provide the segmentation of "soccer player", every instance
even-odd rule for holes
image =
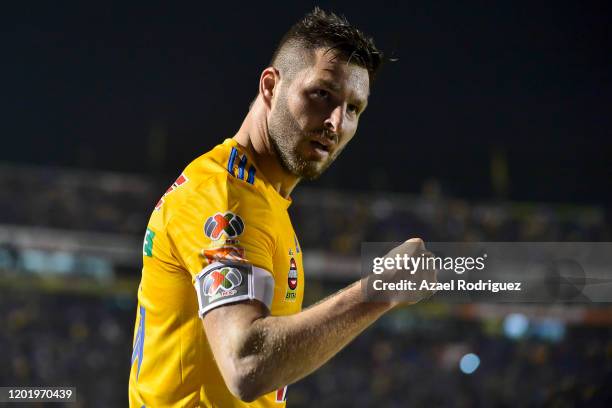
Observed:
[[[359,281],[307,310],[301,311],[304,288],[303,252],[287,212],[292,191],[301,179],[316,179],[338,156],[356,132],[360,116],[366,108],[371,84],[382,59],[372,40],[339,16],[316,9],[291,28],[275,51],[270,66],[261,72],[258,94],[236,135],[190,163],[158,202],[150,218],[143,244],[143,270],[139,291],[129,388],[130,407],[284,407],[288,386],[320,367],[380,316],[396,306],[397,302],[367,303],[362,297]],[[421,240],[416,240],[408,252],[424,251]]]

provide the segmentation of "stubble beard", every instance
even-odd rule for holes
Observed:
[[[340,152],[338,150],[323,163],[313,160],[308,160],[302,156],[298,150],[299,142],[308,139],[288,109],[286,95],[279,95],[279,99],[276,105],[276,109],[271,116],[268,125],[268,130],[271,143],[280,161],[281,166],[291,174],[300,178],[308,180],[316,180],[330,166]]]

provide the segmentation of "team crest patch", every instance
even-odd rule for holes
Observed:
[[[238,237],[243,231],[245,226],[240,216],[231,212],[221,213],[218,212],[206,220],[204,228],[204,232],[206,236],[215,241],[219,239],[224,234],[229,240]]]
[[[297,265],[293,256],[290,260],[290,266],[288,274],[288,279],[287,281],[288,287],[285,298],[286,301],[295,301],[296,297],[296,291],[298,284],[298,276]]]
[[[242,275],[240,271],[235,268],[229,267],[225,267],[219,270],[215,270],[206,276],[203,284],[203,288],[205,296],[210,298],[209,303],[217,299],[233,295],[237,293],[236,289],[242,282]]]

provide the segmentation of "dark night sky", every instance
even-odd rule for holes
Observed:
[[[354,142],[317,185],[338,188],[419,192],[425,179],[439,178],[448,194],[465,198],[492,199],[490,157],[493,150],[506,157],[510,181],[508,199],[519,200],[612,204],[612,32],[611,2],[458,2],[454,1],[380,2],[320,2],[316,4],[345,14],[352,22],[374,36],[382,50],[394,51],[400,60],[383,68]],[[106,2],[90,3],[38,2],[12,6],[1,13],[2,85],[0,133],[2,137],[0,160],[150,173],[173,179],[186,163],[236,131],[257,88],[257,80],[283,32],[316,3],[303,2],[257,2],[241,5],[235,2],[162,3]],[[151,139],[166,133],[165,158],[157,165],[150,160]]]

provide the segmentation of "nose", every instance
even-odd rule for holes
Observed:
[[[342,131],[343,122],[344,114],[344,109],[345,109],[343,105],[337,105],[333,110],[328,118],[326,119],[324,124],[326,129],[335,133],[339,135]]]

